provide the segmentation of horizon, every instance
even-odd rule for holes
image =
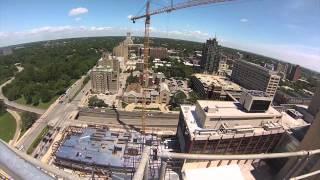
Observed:
[[[55,41],[72,39],[89,38],[95,38],[114,37],[121,37],[125,38],[127,36],[123,35],[125,36],[118,35],[120,36],[90,36],[76,37],[66,38],[50,39],[37,41],[27,42],[19,44],[15,44],[7,46],[0,46],[0,49],[3,48],[15,46],[24,45],[28,44],[45,42],[50,41]],[[232,47],[226,46],[220,44],[218,45],[226,48],[230,48],[233,49],[250,53],[254,54],[268,58],[278,61],[279,61],[282,63],[289,63],[293,65],[298,65],[303,68],[313,72],[318,73],[320,74],[320,71],[314,70],[299,64],[295,64],[282,59],[275,58],[261,54],[254,52]],[[180,39],[170,38],[164,37],[160,37],[150,36],[150,38],[155,38],[166,39],[182,41],[187,41],[202,44],[206,42],[204,42],[196,41]],[[134,38],[134,37],[145,38],[142,36],[134,36],[130,35]],[[218,41],[219,43],[219,41],[218,37],[216,37]]]
[[[303,67],[317,72],[320,68],[320,34],[318,30],[320,23],[317,19],[320,15],[320,1],[316,0],[305,1],[295,0],[284,0],[279,2],[264,0],[259,1],[249,0],[235,0],[235,1],[197,7],[177,11],[167,14],[152,16],[151,21],[151,36],[162,38],[185,40],[203,43],[207,39],[217,36],[220,45],[253,53],[268,57],[293,64],[297,64]],[[144,5],[145,0],[140,0],[134,3],[127,0],[116,2],[92,1],[65,1],[45,2],[37,0],[32,0],[30,4],[23,1],[10,1],[0,0],[0,47],[42,41],[71,38],[117,36],[123,36],[129,31],[135,36],[143,36],[143,20],[138,21],[134,24],[128,19]],[[152,3],[152,10],[168,5],[168,0],[163,0]],[[178,3],[183,0],[177,0],[173,3]]]

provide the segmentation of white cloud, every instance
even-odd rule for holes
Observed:
[[[46,26],[44,27],[43,27],[32,29],[28,31],[24,32],[20,32],[20,33],[25,34],[33,34],[46,33],[50,33],[63,32],[67,30],[71,30],[73,28],[70,26],[55,26],[57,27],[50,26]]]
[[[2,32],[0,32],[0,38],[7,37],[8,35],[8,33]]]
[[[239,20],[241,21],[239,22],[245,23],[249,21],[248,19],[244,18],[243,18]]]
[[[81,21],[83,19],[81,17],[77,17],[76,16],[75,21]]]
[[[69,16],[75,16],[88,13],[88,9],[87,8],[79,7],[77,8],[71,9],[69,12]]]
[[[132,15],[128,15],[127,18],[130,19],[134,16]]]
[[[104,31],[112,29],[111,27],[97,27],[93,26],[88,29],[91,31]]]

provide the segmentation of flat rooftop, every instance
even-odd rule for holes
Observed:
[[[213,118],[215,117],[218,118],[233,118],[258,117],[256,118],[263,117],[273,117],[275,116],[280,117],[281,113],[277,111],[277,110],[270,106],[269,108],[266,112],[250,113],[246,112],[245,110],[239,102],[235,101],[214,101],[202,100],[198,100],[197,102],[203,110],[204,109],[208,106],[209,111],[204,113],[207,115],[205,116],[209,116]],[[210,109],[214,109],[214,111],[210,111]]]
[[[208,86],[212,84],[214,84],[216,86],[221,86],[223,90],[228,91],[242,91],[242,87],[237,84],[229,80],[222,76],[219,76],[207,74],[197,74],[199,73],[192,75],[194,76],[202,82],[200,83],[206,84]]]
[[[252,90],[247,90],[246,92],[250,95],[256,97],[270,97],[266,94],[268,93],[262,92],[264,91]]]
[[[83,132],[68,134],[63,143],[59,148],[56,153],[56,158],[64,160],[81,164],[85,164],[89,166],[94,165],[105,167],[125,168],[133,168],[132,160],[138,162],[140,158],[139,154],[140,154],[141,147],[138,145],[145,141],[139,133],[126,133],[122,132],[110,131],[106,129],[100,129],[86,128],[81,131]],[[127,154],[129,150],[131,153]],[[125,160],[126,158],[131,160]]]
[[[250,66],[258,69],[262,71],[262,72],[269,73],[271,75],[277,75],[277,72],[275,71],[270,70],[258,64],[253,63],[246,60],[240,59],[242,60],[240,60],[236,62],[240,62],[250,65],[252,65]]]
[[[290,116],[284,112],[280,112],[271,106],[269,108],[266,112],[250,113],[244,110],[239,102],[198,100],[197,102],[202,110],[209,119],[210,123],[217,124],[217,127],[208,129],[209,128],[203,128],[200,125],[203,117],[200,118],[197,112],[200,109],[196,109],[198,105],[181,105],[181,109],[184,119],[186,126],[189,130],[191,137],[195,137],[198,139],[206,138],[215,139],[220,138],[222,134],[224,138],[228,138],[233,136],[237,137],[241,137],[245,134],[257,135],[284,132],[285,130],[289,130],[295,128],[303,127],[309,125],[302,119],[295,119]],[[220,124],[224,123],[232,125],[228,127],[233,129],[236,131],[231,131],[225,132],[220,130]],[[250,129],[253,131],[247,132],[237,132],[237,129]],[[206,107],[213,108],[212,112],[203,110]],[[271,119],[268,121],[265,119]]]

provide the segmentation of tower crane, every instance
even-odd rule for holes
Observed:
[[[209,4],[226,2],[231,1],[235,1],[233,0],[187,0],[186,2],[176,3],[178,4],[173,4],[173,0],[171,0],[171,5],[158,9],[150,11],[150,0],[147,0],[146,5],[146,9],[145,14],[131,17],[130,20],[134,23],[139,19],[145,18],[145,22],[144,41],[144,59],[143,80],[143,94],[142,115],[142,128],[140,132],[145,133],[146,110],[146,90],[149,78],[148,62],[149,60],[149,42],[150,24],[151,16],[164,13],[169,13],[176,10],[197,6]]]

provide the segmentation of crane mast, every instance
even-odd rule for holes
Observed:
[[[145,18],[145,22],[144,43],[144,54],[143,83],[142,81],[143,87],[143,94],[142,115],[142,125],[141,132],[145,134],[145,124],[147,116],[146,115],[146,90],[148,85],[149,77],[148,60],[149,62],[149,52],[150,48],[149,46],[149,42],[150,24],[151,16],[164,13],[169,13],[173,11],[186,8],[203,5],[209,4],[226,2],[231,1],[235,1],[233,0],[189,0],[185,2],[174,4],[173,5],[173,0],[171,0],[171,5],[158,9],[150,11],[150,0],[147,0],[146,5],[146,13],[142,15],[132,17],[130,18],[134,24],[136,20],[140,19]]]
[[[145,129],[146,113],[146,89],[148,85],[149,77],[148,63],[149,59],[149,41],[150,23],[150,17],[149,13],[150,7],[150,1],[148,0],[146,6],[145,26],[144,39],[144,57],[143,76],[143,94],[142,113],[142,123],[141,132],[144,133],[145,133]]]

